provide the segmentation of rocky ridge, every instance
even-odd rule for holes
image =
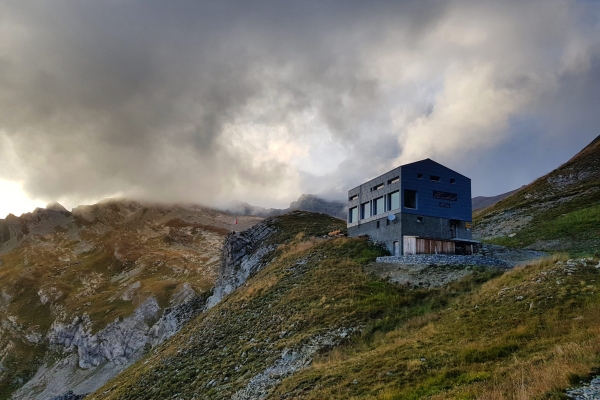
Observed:
[[[339,201],[331,201],[323,199],[311,194],[303,194],[295,201],[291,202],[289,207],[285,209],[281,209],[267,208],[258,206],[254,206],[244,202],[239,202],[229,207],[229,211],[241,214],[259,216],[264,218],[269,217],[282,215],[294,211],[305,211],[309,212],[322,213],[344,220],[347,218],[347,204]]]

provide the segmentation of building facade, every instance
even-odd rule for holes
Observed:
[[[347,224],[349,236],[369,235],[373,240],[384,243],[393,255],[428,253],[451,254],[469,254],[472,250],[471,229],[472,215],[471,192],[471,180],[460,174],[430,159],[403,165],[348,191],[348,217]]]

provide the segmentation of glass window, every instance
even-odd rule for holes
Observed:
[[[353,207],[349,209],[348,222],[352,223],[358,221],[358,207]]]
[[[361,204],[361,211],[360,209],[361,215],[361,219],[365,219],[370,217],[371,215],[370,202],[366,202],[366,203]]]
[[[375,215],[383,213],[385,211],[384,208],[384,198],[383,196],[373,200],[373,215]]]
[[[413,209],[417,209],[417,191],[406,189],[404,191],[404,207],[406,208]]]
[[[396,192],[389,193],[388,196],[388,202],[387,207],[388,205],[388,210],[392,210],[400,208],[400,200],[399,191],[394,191]]]

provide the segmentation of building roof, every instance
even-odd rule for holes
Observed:
[[[432,163],[443,168],[453,172],[462,177],[470,180],[470,178],[466,177],[467,176],[461,174],[454,170],[429,158],[401,165],[400,167],[411,166],[417,164],[426,163]]]
[[[361,186],[382,176],[398,168],[424,163],[432,163],[443,168],[448,170],[466,179],[470,180],[471,179],[443,165],[429,158],[417,161],[411,163],[403,164],[397,167],[393,168],[386,172],[375,177],[365,181],[349,190],[353,190]]]

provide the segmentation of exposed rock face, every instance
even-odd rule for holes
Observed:
[[[224,244],[221,261],[221,265],[212,296],[208,299],[206,307],[208,310],[221,301],[223,297],[232,292],[238,287],[246,281],[249,276],[262,268],[268,261],[268,256],[272,251],[276,249],[277,245],[273,244],[265,244],[265,240],[277,231],[265,222],[262,222],[244,232],[232,233],[227,236]]]
[[[312,357],[320,351],[332,348],[340,344],[342,340],[348,337],[357,330],[353,328],[340,328],[334,331],[312,337],[308,343],[297,349],[284,349],[280,358],[273,365],[251,378],[247,386],[234,394],[231,398],[233,400],[255,400],[264,399],[272,388],[276,386],[281,380],[287,376],[292,375],[308,367],[312,362]]]
[[[68,324],[54,323],[47,338],[54,349],[66,354],[64,358],[51,366],[45,365],[40,368],[34,377],[13,395],[13,399],[45,399],[55,396],[56,399],[80,399],[85,394],[95,390],[138,360],[148,349],[160,344],[180,330],[184,324],[202,312],[205,302],[205,297],[197,295],[189,285],[183,285],[182,289],[173,296],[172,307],[165,309],[159,319],[150,327],[150,322],[158,317],[160,309],[154,296],[148,299],[129,317],[114,321],[95,334],[91,334],[91,323],[88,316],[76,317]]]
[[[118,364],[124,364],[138,350],[147,342],[147,334],[149,330],[148,321],[156,317],[160,309],[154,297],[148,299],[136,310],[132,316],[125,318],[121,321],[117,320],[109,324],[96,334],[91,335],[91,323],[88,316],[75,317],[70,324],[54,323],[48,336],[50,344],[62,346],[64,352],[72,352],[76,347],[79,357],[79,367],[85,369],[97,366],[107,361],[112,361]]]
[[[174,301],[172,301],[173,306],[169,308],[165,309],[160,319],[152,326],[148,332],[148,339],[146,343],[152,347],[159,345],[179,331],[187,322],[201,313],[205,305],[206,297],[197,295],[189,285],[184,285],[181,291],[174,295]]]

